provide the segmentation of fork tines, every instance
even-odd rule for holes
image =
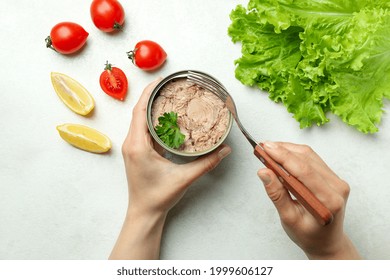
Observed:
[[[192,82],[210,91],[216,95],[224,101],[225,101],[228,95],[228,94],[225,88],[215,79],[203,73],[199,72],[192,71],[188,71],[187,79],[191,82]]]

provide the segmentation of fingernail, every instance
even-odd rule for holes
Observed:
[[[225,147],[221,149],[218,153],[218,157],[221,159],[225,158],[227,156],[231,153],[231,148],[227,146],[225,146]]]
[[[265,143],[264,141],[264,146],[268,148],[269,149],[273,149],[277,148],[277,144],[273,142],[267,141]]]
[[[259,177],[262,181],[265,186],[266,186],[271,183],[271,178],[268,174],[264,173],[260,173],[262,174],[259,174]]]

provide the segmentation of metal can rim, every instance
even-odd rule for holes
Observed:
[[[227,128],[224,134],[215,145],[208,149],[202,151],[194,152],[183,152],[172,148],[167,146],[159,137],[155,131],[152,122],[152,115],[151,117],[152,105],[154,100],[163,86],[167,83],[175,79],[186,78],[190,72],[195,72],[200,73],[207,76],[211,78],[217,82],[221,85],[223,84],[212,76],[206,73],[200,71],[194,70],[183,70],[171,74],[167,76],[158,83],[152,91],[148,101],[147,108],[147,125],[150,133],[155,141],[166,150],[173,154],[186,157],[196,157],[210,153],[218,147],[225,141],[231,130],[233,122],[233,117],[229,111],[229,120]]]

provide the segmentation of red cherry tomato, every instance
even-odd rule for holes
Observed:
[[[127,52],[128,56],[136,66],[143,70],[149,71],[154,70],[158,68],[166,61],[167,55],[163,48],[155,42],[149,40],[145,40],[137,43],[133,51]]]
[[[100,85],[103,91],[110,96],[114,98],[122,101],[125,99],[128,89],[128,83],[127,78],[123,71],[116,67],[112,67],[112,65],[107,62],[106,65],[105,70],[101,73],[100,78]]]
[[[92,20],[95,26],[99,29],[105,32],[111,32],[115,30],[119,30],[122,29],[125,18],[124,10],[121,4],[116,0],[94,0],[91,4],[90,8],[90,12]]]
[[[70,22],[62,22],[55,25],[52,29],[49,36],[46,39],[46,47],[51,48],[60,53],[65,54],[70,54],[75,52],[82,48],[86,41],[89,33],[85,31],[83,27],[76,23]]]

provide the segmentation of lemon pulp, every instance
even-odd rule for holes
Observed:
[[[64,74],[56,72],[51,72],[51,80],[54,88],[58,96],[63,102],[66,106],[76,113],[84,116],[90,113],[94,109],[95,103],[93,98],[89,92],[77,81],[70,77]]]

